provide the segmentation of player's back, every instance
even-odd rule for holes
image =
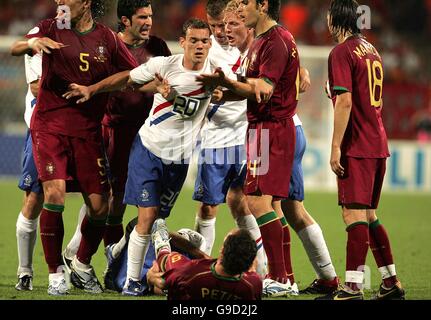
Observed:
[[[191,260],[180,268],[167,271],[164,276],[168,290],[168,299],[173,300],[257,300],[261,299],[262,287],[262,282],[257,273],[253,272],[244,273],[238,277],[227,277],[217,274],[215,270],[216,260],[203,259]]]
[[[346,155],[354,157],[367,158],[383,158],[389,156],[386,133],[384,127],[381,113],[383,105],[383,77],[384,79],[382,60],[380,55],[373,45],[361,36],[352,36],[342,43],[336,46],[332,51],[329,57],[329,80],[332,97],[335,97],[335,92],[351,92],[352,96],[352,105],[351,118],[347,128],[342,148]]]

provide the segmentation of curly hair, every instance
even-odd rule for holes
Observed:
[[[257,248],[255,240],[253,240],[249,231],[241,229],[228,236],[225,241],[223,245],[223,255],[221,263],[226,273],[232,275],[236,275],[248,271],[252,264],[256,256],[257,252]]]
[[[108,5],[105,2],[105,0],[91,0],[91,11],[93,19],[97,19],[96,20],[104,16]]]

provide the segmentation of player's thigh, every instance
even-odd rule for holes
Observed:
[[[70,153],[71,146],[68,137],[45,132],[35,131],[31,131],[32,145],[33,156],[39,178],[42,182],[57,179],[66,180],[71,177],[67,169],[71,162]]]
[[[75,177],[79,184],[83,194],[89,195],[93,194],[104,195],[101,199],[105,201],[106,197],[104,194],[108,193],[110,188],[107,170],[107,161],[102,140],[100,137],[90,137],[86,139],[78,138],[71,138],[71,143],[73,146],[74,165]],[[94,203],[95,207],[96,210],[96,203]]]
[[[377,207],[383,181],[385,160],[383,159],[369,159],[365,158],[341,157],[341,163],[345,169],[345,173],[343,177],[337,179],[339,204],[351,209],[366,208],[371,209]]]
[[[38,174],[36,166],[34,159],[32,147],[32,143],[30,129],[27,133],[23,155],[22,170],[18,185],[19,188],[24,191],[39,194],[43,192],[42,187],[38,179]]]

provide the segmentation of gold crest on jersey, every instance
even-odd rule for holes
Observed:
[[[47,173],[50,175],[52,175],[53,174],[55,170],[55,166],[50,162],[48,164],[47,162],[46,169],[45,167]]]

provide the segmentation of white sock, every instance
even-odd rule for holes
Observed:
[[[126,244],[126,239],[125,234],[119,241],[119,242],[113,245],[112,250],[112,254],[113,258],[117,258],[120,255]]]
[[[21,211],[17,218],[16,227],[16,233],[18,252],[19,264],[17,272],[18,276],[23,273],[33,274],[32,262],[33,254],[37,236],[37,231],[38,219],[31,220],[26,218]]]
[[[81,225],[84,218],[87,213],[87,205],[83,204],[79,212],[78,220],[76,229],[74,234],[70,241],[67,245],[65,251],[65,255],[68,259],[72,259],[76,254],[79,248],[80,242],[82,237],[81,230]]]
[[[257,273],[263,277],[267,275],[267,260],[265,252],[263,246],[261,234],[259,227],[254,216],[250,214],[251,215],[241,216],[236,218],[236,223],[239,229],[244,229],[249,231],[252,237],[256,241],[257,249]]]
[[[127,273],[125,288],[128,284],[128,279],[131,279],[135,281],[141,281],[140,277],[143,263],[148,250],[149,245],[151,240],[151,235],[139,235],[137,232],[135,227],[130,235],[128,247]]]
[[[318,278],[325,280],[331,280],[336,277],[335,269],[332,263],[328,249],[321,230],[320,226],[316,223],[305,228],[301,230],[297,233],[302,242],[311,263],[315,271]]]
[[[198,232],[205,238],[206,242],[206,247],[204,251],[206,254],[211,256],[212,247],[213,247],[215,239],[215,228],[216,218],[208,219],[203,219],[198,216],[196,216],[195,223],[195,230]]]

